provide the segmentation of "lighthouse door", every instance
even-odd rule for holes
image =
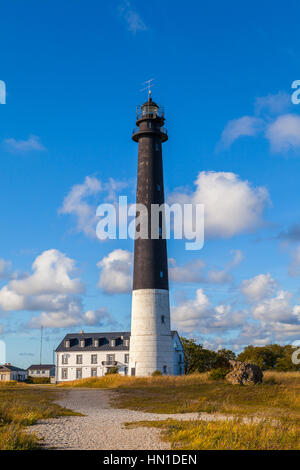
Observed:
[[[135,376],[135,368],[131,368],[131,376]]]

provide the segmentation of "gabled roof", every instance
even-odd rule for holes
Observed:
[[[71,351],[125,351],[129,351],[129,345],[126,347],[124,339],[130,339],[130,332],[126,331],[124,332],[110,332],[88,333],[75,333],[67,334],[56,349],[56,352]],[[110,344],[110,339],[116,339],[116,346],[112,347]],[[99,339],[99,347],[94,347],[94,339]],[[85,340],[85,346],[80,348],[80,342],[81,338]],[[65,343],[66,340],[70,340],[70,347],[66,348]],[[176,330],[171,332],[172,337],[177,334]],[[123,340],[121,339],[123,336]]]
[[[4,364],[6,365],[0,365],[0,371],[13,371],[11,372],[18,371],[27,372],[27,371],[19,367],[17,367],[10,365]]]
[[[33,369],[36,370],[48,370],[56,367],[55,366],[54,364],[39,364],[37,365],[31,365],[27,370]]]

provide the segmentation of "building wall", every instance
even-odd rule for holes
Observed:
[[[107,355],[114,355],[114,360],[118,362],[119,372],[122,375],[129,373],[129,363],[125,363],[125,355],[128,356],[130,361],[129,349],[120,351],[115,350],[99,351],[72,351],[56,352],[56,382],[63,382],[76,380],[76,370],[81,368],[82,378],[90,378],[92,375],[92,369],[96,369],[97,377],[101,377],[107,372],[108,368],[106,365],[102,365],[102,361],[107,361]],[[184,374],[184,353],[183,348],[177,333],[176,332],[171,340],[171,348],[167,354],[172,356],[171,362],[173,367],[172,372],[167,371],[168,374],[180,375]],[[91,364],[91,356],[95,354],[97,355],[97,364]],[[76,364],[76,355],[82,355],[82,364]],[[62,372],[63,368],[67,370],[67,377],[63,379]],[[67,358],[68,362],[67,364],[63,364],[63,355]]]
[[[0,370],[0,381],[8,381],[12,380],[21,381],[25,381],[27,378],[27,372],[25,371],[19,371],[1,372]]]
[[[30,377],[35,377],[40,378],[54,376],[55,374],[55,370],[54,368],[52,369],[39,370],[32,369],[28,370],[28,375],[32,376]]]
[[[11,380],[10,377],[10,372],[0,372],[0,381],[7,381]]]
[[[92,369],[95,369],[98,377],[104,376],[110,367],[106,365],[102,365],[102,361],[107,361],[107,355],[114,355],[114,361],[118,361],[119,373],[125,375],[128,365],[125,361],[125,355],[128,355],[128,351],[111,351],[113,350],[105,351],[79,351],[68,351],[56,353],[56,380],[60,382],[68,381],[77,379],[76,372],[77,369],[81,369],[82,374],[82,378],[88,378],[92,377]],[[76,355],[82,355],[82,364],[77,364],[76,359]],[[97,355],[97,364],[92,364],[92,355]],[[63,378],[62,371],[63,369],[67,369],[67,378]],[[67,358],[68,364],[63,363],[63,355]]]

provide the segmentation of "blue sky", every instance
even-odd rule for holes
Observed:
[[[207,218],[204,248],[198,252],[185,251],[183,241],[170,241],[168,246],[173,324],[182,334],[196,338],[208,347],[231,347],[238,350],[247,344],[286,343],[300,339],[300,228],[299,205],[300,141],[300,105],[291,104],[292,82],[299,79],[299,5],[297,1],[278,2],[254,1],[246,5],[238,1],[216,2],[189,1],[187,5],[177,1],[75,1],[1,0],[0,36],[1,48],[0,80],[4,80],[7,88],[7,103],[0,106],[1,201],[0,266],[0,338],[5,340],[10,361],[24,367],[39,359],[39,325],[45,325],[44,361],[51,362],[53,349],[67,331],[128,329],[130,325],[130,278],[133,244],[131,240],[99,242],[93,234],[94,212],[97,205],[121,194],[134,201],[137,155],[137,146],[130,138],[135,123],[135,107],[147,97],[141,90],[144,80],[155,77],[154,99],[165,106],[169,140],[164,146],[164,168],[166,192],[169,199],[182,200],[186,197],[205,204]]]

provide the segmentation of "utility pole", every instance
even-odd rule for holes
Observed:
[[[40,349],[40,366],[42,363],[42,353],[43,337],[43,326],[41,326],[41,334]]]

